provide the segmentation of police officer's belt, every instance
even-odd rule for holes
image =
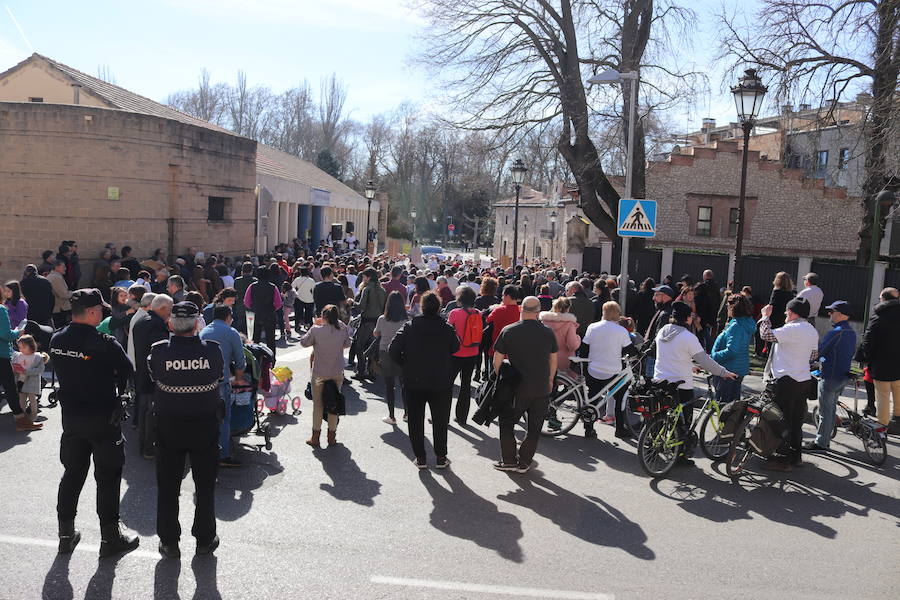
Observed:
[[[181,386],[174,386],[165,384],[161,382],[157,382],[157,385],[160,390],[167,393],[182,394],[189,394],[210,392],[219,388],[219,383],[215,382],[203,385]]]

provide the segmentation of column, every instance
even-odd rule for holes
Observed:
[[[280,218],[279,211],[279,202],[272,202],[269,212],[269,215],[267,227],[267,235],[265,252],[271,251],[277,243],[279,228],[279,222]]]
[[[311,212],[311,206],[301,204],[298,208],[298,234],[301,239],[305,241],[309,235]]]
[[[661,260],[660,275],[658,283],[661,283],[666,276],[672,274],[674,254],[674,248],[663,247]]]
[[[288,219],[288,239],[286,240],[289,244],[294,238],[298,237],[298,209],[299,205],[295,203],[290,203],[288,206],[289,221]]]
[[[285,202],[281,202],[278,204],[279,216],[279,227],[277,235],[277,243],[285,243],[288,241],[289,223],[289,205]]]
[[[324,210],[322,206],[311,206],[311,223],[310,227],[312,244],[314,248],[318,246],[320,242],[323,238],[322,233],[323,214]]]
[[[811,272],[812,266],[812,257],[799,256],[798,261],[798,269],[797,276],[795,280],[795,284],[798,289],[803,289],[802,282],[803,278],[807,273]]]
[[[728,270],[726,282],[726,285],[734,279],[735,256],[734,252],[729,253],[728,266]],[[743,282],[737,282],[736,285],[741,286]],[[737,292],[741,290],[738,289],[733,291]]]
[[[870,299],[871,297],[871,306],[866,308],[869,312],[870,319],[874,312],[874,307],[879,301],[881,291],[885,286],[885,273],[889,263],[882,261],[875,261]]]
[[[613,243],[609,241],[601,242],[601,272],[612,273],[612,265]]]

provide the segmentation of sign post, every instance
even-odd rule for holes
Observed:
[[[623,316],[625,315],[629,280],[628,272],[629,248],[630,237],[655,238],[657,209],[657,204],[655,200],[620,198],[618,209],[617,234],[622,238],[622,245],[619,290],[619,302]]]

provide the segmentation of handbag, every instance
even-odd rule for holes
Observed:
[[[308,382],[304,391],[304,395],[308,400],[312,400],[311,380],[310,382]]]

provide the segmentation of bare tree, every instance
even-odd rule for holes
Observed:
[[[181,111],[214,124],[223,125],[223,120],[227,88],[226,84],[212,84],[210,80],[210,72],[204,67],[200,73],[198,89],[193,90],[177,92],[169,96],[166,101],[167,104]]]
[[[111,84],[116,85],[117,83],[116,77],[108,65],[99,65],[98,68],[98,78],[106,82]]]
[[[762,6],[749,23],[735,15],[724,13],[719,17],[726,30],[721,40],[722,56],[735,69],[745,62],[753,63],[775,72],[778,97],[785,99],[794,94],[809,95],[831,99],[832,112],[842,95],[862,86],[867,87],[872,96],[871,105],[863,124],[862,134],[865,142],[864,217],[859,233],[858,264],[866,264],[869,259],[876,195],[885,188],[890,179],[888,155],[898,150],[893,136],[900,113],[896,96],[900,71],[900,0],[761,0]]]
[[[248,87],[246,75],[243,71],[238,71],[236,86],[227,89],[225,101],[227,111],[228,127],[237,134],[255,139],[259,139],[261,133],[266,127],[274,98],[272,92],[267,88],[259,86],[252,88]]]
[[[457,124],[469,128],[506,132],[507,142],[545,124],[558,122],[558,148],[580,189],[586,215],[610,239],[617,240],[615,222],[619,196],[606,175],[589,127],[591,112],[583,77],[605,68],[640,72],[642,85],[653,97],[641,104],[644,110],[676,100],[688,86],[682,85],[687,74],[666,65],[664,50],[669,27],[685,26],[692,13],[670,1],[630,0],[603,2],[588,0],[421,0],[421,5],[431,24],[425,41],[429,45],[421,60],[441,70],[455,108],[470,115]],[[642,128],[638,122],[634,155],[635,172],[633,196],[644,197],[644,145]],[[629,100],[622,94],[623,105]]]

